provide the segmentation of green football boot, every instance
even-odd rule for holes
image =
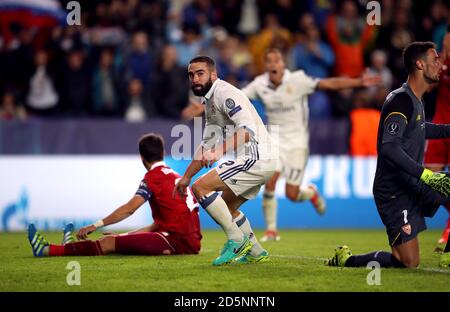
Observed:
[[[265,250],[263,251],[262,251],[260,255],[256,256],[252,256],[250,253],[250,251],[248,252],[244,255],[239,257],[234,260],[235,263],[244,264],[257,263],[262,262],[266,262],[270,260],[269,255],[269,253]]]
[[[326,263],[330,266],[335,266],[344,267],[346,262],[351,255],[352,257],[352,253],[348,246],[344,245],[342,246],[338,246],[335,250],[335,252],[332,258],[328,259]]]
[[[216,266],[227,264],[231,262],[235,259],[247,253],[251,249],[252,245],[247,235],[244,235],[244,238],[242,242],[236,242],[232,240],[228,240],[225,244],[221,252],[220,256],[215,259],[212,264]]]
[[[447,252],[442,254],[440,259],[439,266],[444,268],[449,267],[450,267],[450,252]]]

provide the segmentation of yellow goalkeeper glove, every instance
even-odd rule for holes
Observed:
[[[448,197],[450,193],[450,178],[444,173],[434,172],[430,170],[425,168],[420,178],[421,182],[422,181],[436,191],[442,194],[443,196]]]

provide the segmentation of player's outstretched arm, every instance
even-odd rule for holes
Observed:
[[[337,77],[325,78],[320,80],[317,85],[317,89],[326,90],[335,90],[333,91],[344,89],[362,87],[367,87],[379,85],[381,82],[381,76],[367,73],[364,73],[361,77],[357,78]]]
[[[77,238],[80,240],[86,239],[89,234],[93,232],[98,228],[109,225],[117,223],[125,219],[133,214],[145,201],[144,197],[138,196],[134,196],[125,204],[116,209],[116,210],[106,217],[104,219],[100,220],[93,224],[80,228],[77,234]]]
[[[203,166],[203,145],[200,145],[195,152],[193,160],[191,161],[182,177],[176,184],[173,191],[173,197],[178,196],[182,197],[186,195],[186,190],[190,183],[193,176],[200,171]]]
[[[154,232],[158,230],[158,225],[156,223],[152,223],[152,224],[129,232],[126,234],[132,234],[143,233]]]

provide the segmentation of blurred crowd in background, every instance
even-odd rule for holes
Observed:
[[[11,6],[2,6],[2,0],[0,4],[0,119],[85,117],[122,118],[131,121],[141,121],[153,117],[188,119],[192,115],[186,108],[189,103],[199,101],[191,94],[186,69],[190,59],[199,54],[211,55],[217,62],[219,77],[241,88],[264,71],[263,54],[268,47],[278,47],[285,53],[287,65],[290,70],[302,69],[309,75],[316,77],[342,76],[359,77],[365,70],[382,75],[382,85],[368,89],[346,90],[334,93],[317,92],[310,96],[310,115],[312,119],[349,118],[355,109],[364,108],[379,110],[388,92],[400,86],[406,77],[402,62],[402,50],[410,42],[416,40],[432,40],[440,47],[450,19],[450,11],[446,1],[381,0],[381,26],[369,26],[366,21],[366,1],[296,0],[184,0],[81,0],[81,25],[68,26],[65,19],[30,18],[25,14],[12,12]],[[70,0],[58,0],[61,11],[67,14],[66,5]],[[53,0],[35,0],[44,4]],[[433,101],[429,101],[431,113]]]

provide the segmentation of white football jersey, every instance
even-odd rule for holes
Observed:
[[[277,155],[272,149],[271,138],[261,119],[252,104],[242,91],[223,80],[217,79],[212,86],[204,98],[206,124],[204,130],[202,144],[206,149],[210,149],[213,145],[222,143],[224,139],[231,137],[240,128],[245,127],[252,135],[250,141],[240,147],[233,156],[237,158],[266,159],[276,159]]]
[[[264,105],[269,124],[279,126],[278,143],[281,149],[286,150],[300,148],[308,148],[309,144],[309,133],[308,122],[309,118],[308,95],[314,92],[319,80],[306,75],[302,70],[291,72],[286,69],[283,76],[281,85],[275,88],[269,79],[269,75],[266,73],[257,77],[242,90],[250,99],[260,99]]]

